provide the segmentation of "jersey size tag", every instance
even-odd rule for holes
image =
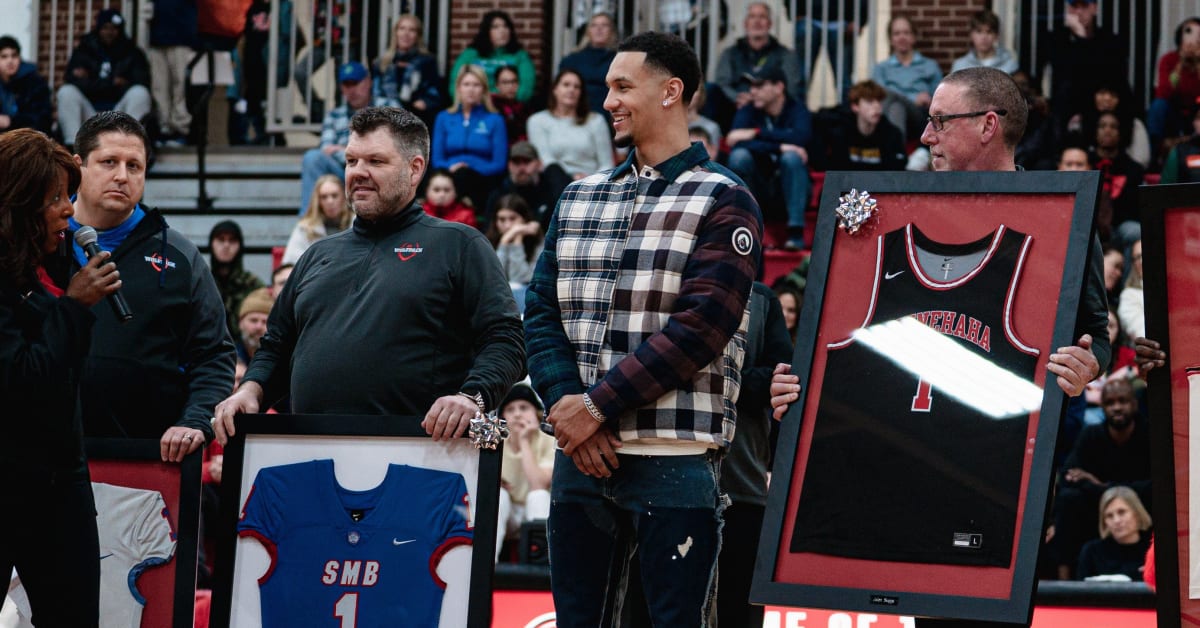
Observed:
[[[955,548],[974,549],[982,549],[982,534],[974,533],[953,533],[953,545]]]

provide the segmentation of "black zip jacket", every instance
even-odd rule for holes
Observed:
[[[95,30],[85,35],[72,53],[65,70],[64,81],[76,86],[95,105],[112,105],[118,102],[131,85],[142,85],[149,88],[151,84],[149,64],[144,52],[130,39],[122,35],[107,49],[102,44]],[[73,72],[77,67],[87,70],[87,78],[76,77]],[[121,77],[129,81],[124,85],[119,86],[114,83],[115,77]],[[109,65],[106,74],[104,66],[106,61]]]
[[[93,315],[80,302],[68,297],[54,298],[39,284],[21,291],[6,282],[0,289],[0,398],[3,404],[0,422],[3,436],[0,440],[0,475],[10,482],[19,477],[73,476],[87,477],[82,444],[82,431],[77,409],[77,388],[81,366],[92,338]]]
[[[121,290],[134,317],[130,322],[119,323],[107,301],[91,308],[97,318],[91,350],[86,361],[80,390],[86,436],[126,437],[159,439],[165,430],[174,425],[202,430],[208,443],[214,437],[210,422],[215,406],[233,391],[235,349],[226,327],[224,306],[208,267],[195,245],[169,227],[158,210],[151,210],[112,254],[123,281]]]
[[[488,408],[493,410],[511,386],[525,375],[525,356],[521,322],[510,288],[492,247],[477,229],[428,216],[415,203],[395,216],[374,223],[358,217],[350,229],[316,242],[302,255],[270,314],[267,332],[244,378],[264,386],[264,408],[290,392],[293,412],[304,413],[424,416],[436,398],[461,392],[481,394]]]

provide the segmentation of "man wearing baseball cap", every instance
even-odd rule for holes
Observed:
[[[99,111],[115,110],[130,114],[135,120],[142,121],[151,110],[150,72],[146,54],[125,34],[126,20],[116,9],[103,9],[98,13],[95,28],[85,35],[72,53],[65,70],[64,83],[57,91],[58,119],[64,142],[69,148],[73,148],[76,134],[83,122]]]
[[[786,74],[778,65],[767,63],[745,73],[744,78],[750,85],[750,102],[740,107],[734,117],[727,140],[730,147],[729,166],[750,188],[765,213],[772,212],[786,214],[788,222],[788,237],[785,247],[791,249],[804,249],[805,214],[811,188],[809,177],[807,148],[812,135],[811,115],[806,106],[788,96]]]
[[[560,195],[572,179],[561,167],[555,165],[545,168],[535,147],[527,141],[520,141],[510,146],[507,167],[508,175],[488,197],[485,215],[492,216],[498,199],[507,194],[517,194],[525,200],[544,229],[548,226],[549,220]]]
[[[372,98],[372,80],[366,67],[358,61],[350,61],[339,66],[337,73],[343,104],[328,112],[323,121],[319,147],[307,150],[303,158],[301,176],[301,200],[298,214],[303,215],[308,207],[316,180],[324,174],[333,174],[344,180],[345,159],[344,152],[350,136],[349,121],[356,111],[368,106],[382,107],[387,106],[400,107],[399,103],[393,99],[382,97]]]

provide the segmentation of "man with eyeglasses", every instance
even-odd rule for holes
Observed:
[[[920,140],[929,147],[933,169],[937,171],[1016,171],[1015,149],[1024,132],[1029,108],[1010,75],[996,69],[979,67],[960,70],[945,77],[935,91],[931,101],[927,123]],[[1096,377],[1109,362],[1111,349],[1107,333],[1107,302],[1103,281],[1103,264],[1100,244],[1097,240],[1093,242],[1085,284],[1085,292],[1079,304],[1075,334],[1078,344],[1060,349],[1050,355],[1047,369],[1055,376],[1061,389],[1072,397],[1081,395],[1087,383]],[[790,404],[796,400],[800,389],[798,377],[790,374],[790,365],[780,364],[776,369],[771,388],[772,402],[776,418],[781,418]]]

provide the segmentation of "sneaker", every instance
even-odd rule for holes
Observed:
[[[784,244],[783,249],[791,251],[799,251],[807,248],[805,241],[801,238],[797,238],[793,237],[788,239]]]

